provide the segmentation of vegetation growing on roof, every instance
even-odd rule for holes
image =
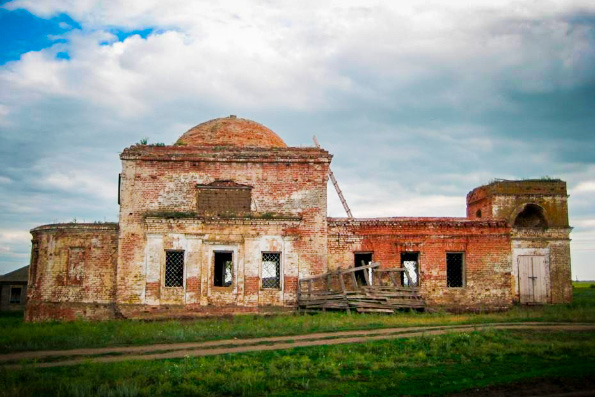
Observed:
[[[145,218],[153,217],[160,218],[172,219],[187,218],[195,218],[199,216],[196,212],[174,211],[151,211],[144,214]]]
[[[491,184],[505,182],[503,183],[510,182],[533,182],[531,181],[538,182],[549,182],[547,181],[556,182],[561,182],[562,180],[558,178],[545,175],[546,176],[536,177],[538,178],[532,177],[527,177],[516,179],[511,180],[509,179],[497,178],[493,178],[489,180],[487,184]]]
[[[159,142],[150,144],[148,143],[149,139],[150,138],[146,137],[139,140],[138,144],[144,146],[162,147],[166,146],[165,143]]]

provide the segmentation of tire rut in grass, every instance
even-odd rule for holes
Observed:
[[[13,369],[21,368],[25,365],[32,365],[36,367],[51,367],[76,365],[86,363],[104,363],[135,360],[177,359],[179,358],[289,349],[299,347],[306,347],[358,343],[380,340],[425,336],[493,329],[506,329],[560,331],[595,331],[595,324],[553,323],[507,323],[505,324],[478,324],[436,327],[418,327],[349,331],[248,339],[239,339],[177,344],[164,344],[143,346],[53,351],[24,352],[0,355],[0,362],[5,362],[5,367]],[[24,360],[37,360],[34,362],[28,362]],[[52,360],[44,362],[38,360]]]

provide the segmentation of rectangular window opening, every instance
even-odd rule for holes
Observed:
[[[401,252],[401,267],[407,270],[407,273],[411,279],[410,281],[405,273],[401,273],[401,282],[403,286],[414,287],[419,287],[419,252]]]
[[[373,253],[370,252],[366,253],[354,253],[354,267],[366,266],[372,263],[373,257]],[[363,286],[367,285],[365,276],[363,272],[369,270],[357,270],[355,274],[358,285]]]
[[[184,250],[178,250],[176,251],[166,251],[165,281],[165,287],[183,287],[184,271]]]
[[[262,253],[262,288],[275,289],[280,289],[280,253]]]
[[[21,303],[21,299],[22,289],[21,287],[11,287],[10,292],[10,303],[13,304],[19,304]]]
[[[447,286],[451,288],[459,288],[464,286],[464,266],[463,253],[446,253],[447,275]]]
[[[219,287],[228,287],[232,285],[233,279],[233,259],[232,252],[214,252],[214,286]]]

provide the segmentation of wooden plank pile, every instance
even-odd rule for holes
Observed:
[[[407,269],[403,268],[379,269],[379,263],[373,263],[369,265],[347,269],[342,269],[317,276],[298,279],[298,310],[306,312],[333,310],[346,310],[349,314],[353,310],[360,313],[393,313],[401,309],[410,309],[421,310],[425,309],[425,303],[420,294],[418,289],[412,281]],[[356,277],[356,272],[360,272],[360,278]]]

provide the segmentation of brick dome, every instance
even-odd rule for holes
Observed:
[[[248,147],[262,147],[266,148],[281,147],[287,147],[283,140],[273,131],[262,125],[253,121],[232,116],[215,119],[200,124],[190,129],[179,138],[175,144],[193,146],[225,146]]]

